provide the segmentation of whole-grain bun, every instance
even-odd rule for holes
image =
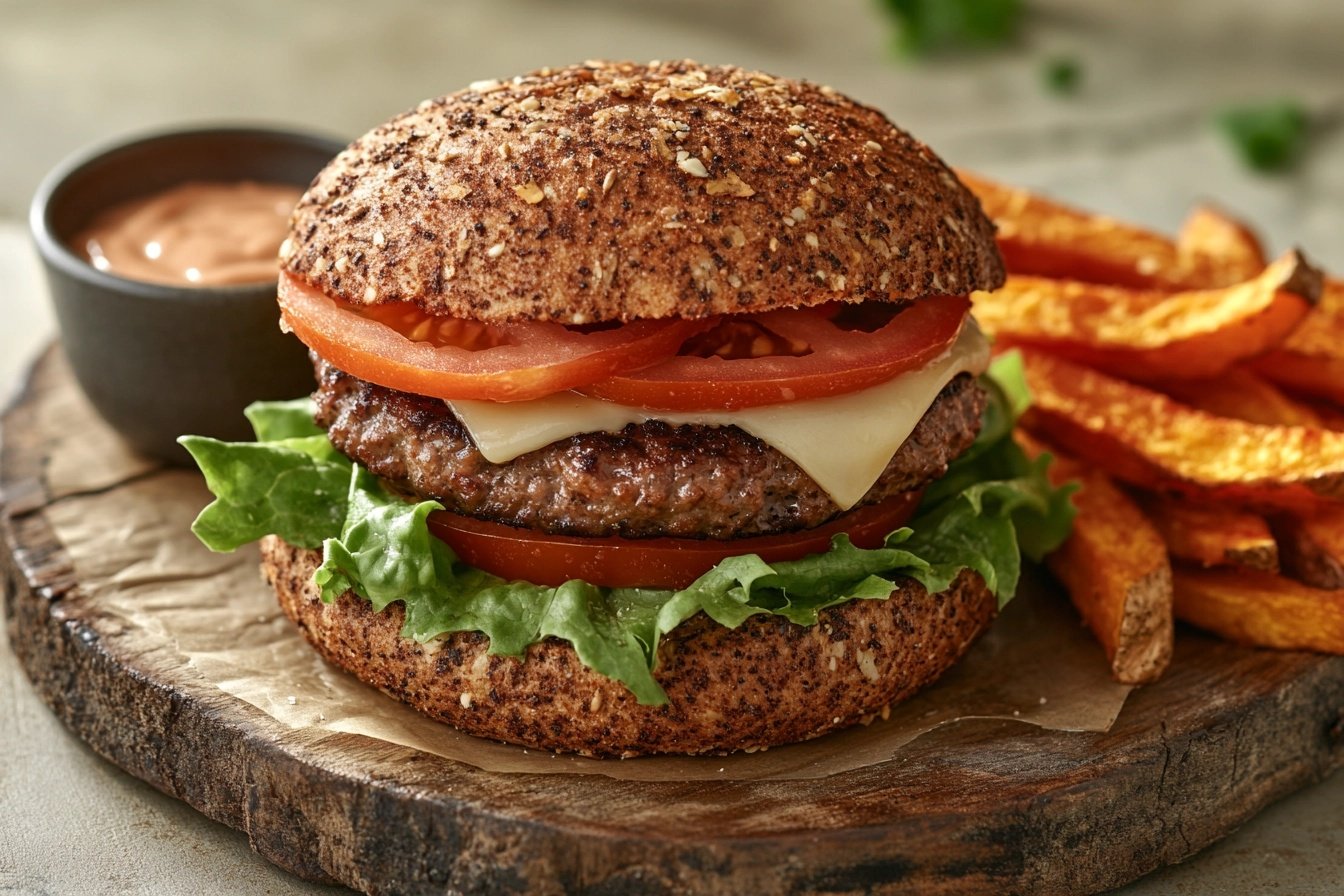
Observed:
[[[976,200],[937,156],[878,112],[822,86],[726,67],[683,62],[640,64],[591,63],[485,83],[419,105],[354,142],[321,173],[298,206],[282,254],[283,270],[351,303],[409,300],[433,311],[488,321],[546,319],[569,323],[713,314],[993,289],[1004,277],[991,226]]]
[[[721,753],[806,740],[863,721],[935,680],[965,652],[995,614],[996,601],[977,574],[964,570],[945,592],[930,594],[913,580],[901,580],[888,600],[857,600],[822,612],[818,626],[803,627],[774,616],[756,615],[735,629],[723,628],[701,613],[677,628],[662,642],[656,676],[671,702],[659,707],[640,705],[624,686],[585,667],[567,642],[552,638],[528,648],[525,661],[488,654],[488,638],[478,633],[453,634],[428,647],[399,635],[404,616],[400,603],[374,614],[368,602],[348,592],[331,604],[322,604],[312,578],[321,553],[294,547],[271,535],[262,542],[263,570],[278,594],[282,608],[323,656],[367,683],[464,732],[541,749],[597,756],[629,756],[653,753]]]

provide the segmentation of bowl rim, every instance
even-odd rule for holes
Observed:
[[[53,230],[50,213],[53,199],[68,180],[107,157],[151,144],[185,138],[262,138],[289,142],[299,147],[323,150],[332,158],[348,145],[348,141],[330,134],[277,125],[237,123],[170,126],[146,131],[139,131],[93,143],[66,156],[41,179],[29,207],[29,232],[41,258],[68,276],[100,288],[147,299],[205,301],[249,296],[264,288],[274,289],[276,280],[237,284],[196,286],[167,284],[135,279],[100,270],[76,253]]]

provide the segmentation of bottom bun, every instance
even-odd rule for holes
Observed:
[[[994,616],[997,602],[978,575],[965,569],[946,591],[931,595],[914,580],[901,579],[888,600],[857,600],[823,611],[817,626],[804,627],[772,615],[754,615],[736,629],[724,628],[700,613],[671,632],[661,643],[656,677],[670,699],[666,706],[642,706],[624,686],[585,667],[568,643],[551,637],[528,648],[525,661],[487,654],[489,640],[479,632],[454,633],[425,646],[399,635],[405,613],[399,603],[374,614],[368,602],[348,591],[331,604],[323,604],[311,579],[322,555],[270,536],[262,541],[263,572],[275,589],[283,610],[326,659],[434,718],[470,734],[547,750],[605,757],[661,753],[696,754],[756,749],[805,740],[862,722],[932,682],[961,657]]]

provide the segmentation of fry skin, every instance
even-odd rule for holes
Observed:
[[[1225,286],[1253,278],[1263,270],[1267,263],[1259,238],[1247,224],[1210,205],[1195,206],[1186,219],[1177,237],[1177,249],[1186,270],[1202,272],[1202,287]]]
[[[1174,570],[1175,610],[1177,618],[1237,643],[1280,649],[1307,650],[1336,654],[1344,653],[1344,592],[1315,589],[1291,580],[1256,571],[1223,569],[1195,570],[1179,567]]]
[[[977,292],[972,296],[976,319],[996,336],[1001,344],[1030,346],[1131,379],[1151,381],[1213,377],[1240,360],[1260,355],[1282,341],[1305,317],[1320,293],[1321,275],[1296,251],[1286,253],[1252,280],[1217,289],[1169,292],[1011,275],[1003,287],[991,293]]]
[[[1152,490],[1185,494],[1212,503],[1238,503],[1257,508],[1311,509],[1320,506],[1321,499],[1344,500],[1344,434],[1311,427],[1266,426],[1213,416],[1185,406],[1162,394],[1035,350],[1022,350],[1024,367],[1034,402],[1021,422],[1033,433],[1126,482]]]
[[[1267,425],[1323,427],[1322,415],[1312,407],[1291,397],[1254,371],[1235,366],[1214,378],[1194,380],[1172,380],[1158,384],[1158,389],[1184,404],[1214,415]]]

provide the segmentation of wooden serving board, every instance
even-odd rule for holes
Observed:
[[[1187,856],[1229,832],[1270,802],[1344,765],[1344,659],[1242,649],[1183,630],[1172,669],[1159,684],[1134,693],[1108,734],[1069,734],[1007,721],[965,722],[935,730],[908,745],[895,760],[824,778],[785,781],[633,782],[599,776],[500,774],[356,735],[289,728],[250,705],[200,681],[162,633],[110,617],[82,584],[52,524],[46,468],[59,429],[42,413],[69,376],[57,351],[41,359],[0,429],[0,525],[10,641],[43,700],[91,747],[125,770],[246,834],[259,854],[306,879],[344,884],[369,893],[752,893],[1085,894],[1111,888]]]

